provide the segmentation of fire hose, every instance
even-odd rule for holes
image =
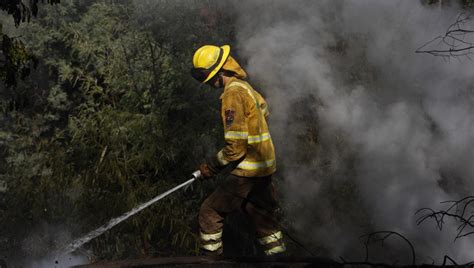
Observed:
[[[112,219],[108,222],[100,227],[78,239],[69,244],[65,249],[65,254],[73,252],[79,248],[86,243],[99,236],[110,229],[115,226],[146,208],[167,196],[176,191],[180,189],[193,183],[197,179],[201,178],[201,172],[198,170],[192,173],[192,178],[165,192],[158,195],[152,199],[136,207],[124,214],[118,217]]]
[[[118,217],[111,219],[110,221],[91,232],[78,239],[69,244],[62,253],[68,254],[73,252],[79,248],[93,239],[101,235],[112,228],[125,220],[141,211],[174,192],[193,183],[195,180],[203,178],[201,172],[198,170],[192,173],[192,178],[158,195],[152,199],[134,208],[128,212]],[[314,253],[312,252],[294,238],[288,234],[289,233],[285,230],[285,235],[293,241],[299,246],[309,253],[314,256]],[[248,202],[252,203],[264,211],[267,210],[263,207],[259,206],[249,199],[245,197],[236,196]],[[284,230],[283,226],[279,224],[282,230]],[[265,212],[261,216],[267,216]]]

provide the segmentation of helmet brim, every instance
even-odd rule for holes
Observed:
[[[230,53],[230,46],[228,45],[224,45],[220,47],[223,51],[223,54],[221,60],[214,70],[211,71],[208,76],[203,82],[204,83],[208,82],[211,79],[215,76],[222,67],[226,61]]]

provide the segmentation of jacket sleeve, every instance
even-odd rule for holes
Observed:
[[[229,89],[222,97],[222,106],[221,113],[224,129],[225,147],[220,151],[219,151],[213,161],[209,161],[210,166],[217,171],[230,163],[242,159],[246,154],[247,150],[248,128],[248,118],[246,117],[245,104],[245,100],[241,93],[236,89]]]

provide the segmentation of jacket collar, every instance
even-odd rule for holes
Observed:
[[[225,86],[223,92],[220,97],[221,100],[222,98],[225,93],[229,88],[229,86],[230,84],[231,86],[232,82],[237,81],[243,81],[235,77],[231,77],[228,81],[228,82]]]

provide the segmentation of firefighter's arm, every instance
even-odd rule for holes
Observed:
[[[224,148],[217,153],[217,155],[208,161],[209,166],[216,174],[226,166],[234,162],[235,163],[242,159],[246,154],[247,150],[248,128],[248,120],[245,111],[245,100],[242,95],[242,93],[237,90],[230,89],[222,96],[222,105],[221,116],[223,121],[225,144]]]

